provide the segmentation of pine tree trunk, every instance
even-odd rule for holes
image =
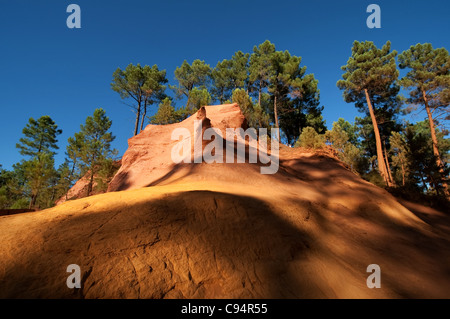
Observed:
[[[405,172],[403,162],[401,166],[402,168],[402,184],[404,188],[405,185]]]
[[[189,90],[188,93],[186,105],[186,110],[188,110],[190,99],[191,90]]]
[[[425,107],[428,117],[432,140],[433,152],[436,159],[436,163],[438,167],[440,175],[441,175],[441,181],[443,188],[443,190],[445,197],[450,198],[450,194],[449,191],[448,186],[445,179],[444,167],[440,157],[438,146],[438,142],[435,129],[434,121],[428,104],[428,100],[426,96],[426,94],[424,90],[422,90],[422,93],[424,101]]]
[[[384,159],[380,135],[375,115],[367,89],[364,89],[365,94],[367,103],[368,105],[371,118],[374,130],[375,140],[376,138],[376,144],[378,164],[378,168],[379,170],[381,175],[385,181],[385,182],[388,187],[394,186],[389,178],[389,177]]]
[[[91,173],[90,180],[88,186],[87,193],[87,197],[89,197],[92,191],[93,187],[94,173],[92,169],[91,168]]]
[[[68,200],[68,193],[70,189],[70,185],[72,182],[74,175],[74,173],[76,165],[76,161],[74,160],[73,164],[69,177],[69,188],[66,190],[65,195],[65,199]]]
[[[278,122],[277,106],[277,98],[275,94],[274,99],[274,111],[275,123],[275,127],[277,128],[279,127]]]
[[[138,134],[139,124],[141,108],[141,102],[139,98],[137,112],[136,117],[135,130],[134,135],[136,136]]]
[[[37,195],[39,194],[35,193],[37,194],[32,194],[31,199],[29,206],[29,209],[32,209],[35,205],[37,199]]]
[[[145,102],[143,109],[143,113],[141,122],[140,127],[140,131],[144,130],[143,129],[143,127],[145,120],[146,113],[147,109],[147,106]]]
[[[383,144],[384,150],[384,156],[387,170],[388,174],[390,180],[394,183],[394,178],[393,180],[392,173],[390,167],[388,153],[387,155],[386,144],[384,140]]]
[[[259,85],[258,100],[258,105],[261,106],[261,93],[262,87],[261,89],[261,84]]]

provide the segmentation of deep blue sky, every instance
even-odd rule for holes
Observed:
[[[63,161],[67,138],[79,130],[79,126],[98,107],[104,108],[113,122],[112,131],[117,136],[114,146],[122,156],[127,147],[127,139],[132,136],[135,118],[132,112],[110,88],[112,74],[117,67],[123,68],[130,63],[157,64],[160,69],[166,69],[170,83],[175,84],[173,72],[184,60],[202,59],[214,67],[219,60],[231,57],[235,51],[251,52],[253,47],[267,39],[274,43],[278,50],[289,50],[292,54],[304,57],[302,63],[318,79],[325,119],[329,128],[340,116],[352,122],[358,114],[354,106],[343,102],[342,93],[336,87],[336,82],[342,75],[340,68],[348,59],[353,41],[371,40],[380,46],[390,39],[394,49],[400,52],[417,43],[431,42],[433,46],[450,48],[450,2],[446,0],[392,0],[296,1],[196,0],[140,1],[56,0],[0,0],[0,107],[2,120],[0,126],[0,164],[7,169],[22,158],[15,147],[29,118],[50,115],[64,132],[59,137],[60,149],[56,159],[58,165]],[[66,8],[71,2],[81,6],[82,29],[68,29]],[[382,29],[368,29],[366,8],[372,2],[381,6]],[[426,116],[421,114],[409,120],[420,120]]]

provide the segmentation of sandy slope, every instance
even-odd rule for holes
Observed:
[[[418,205],[404,203],[409,210],[386,192],[366,182],[347,170],[334,159],[309,153],[300,149],[283,148],[280,153],[281,165],[276,175],[260,175],[258,165],[242,164],[193,164],[173,168],[174,173],[162,179],[154,187],[104,194],[69,202],[42,212],[0,217],[0,297],[129,298],[397,298],[417,297],[450,298],[450,253],[449,218],[438,212]],[[70,290],[66,286],[66,267],[70,264],[79,264],[83,274],[83,289]],[[366,267],[370,264],[380,264],[382,289],[369,289],[366,285]]]

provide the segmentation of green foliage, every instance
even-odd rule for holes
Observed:
[[[153,124],[163,125],[175,123],[179,121],[179,117],[175,110],[175,109],[172,105],[172,101],[171,99],[167,97],[159,104],[159,106],[158,110],[155,115],[150,118],[150,122]]]
[[[381,188],[384,188],[385,186],[384,180],[383,178],[378,171],[374,170],[371,170],[371,171],[363,175],[363,178],[369,182]]]
[[[97,177],[95,178],[96,184],[95,190],[98,192],[105,192],[107,189],[110,182],[118,170],[118,166],[115,164],[114,160],[110,158],[106,158],[102,163],[101,167],[98,171],[97,173]]]
[[[232,96],[232,102],[236,103],[240,106],[241,110],[245,117],[249,126],[256,129],[263,128],[270,128],[270,119],[269,115],[265,113],[259,105],[255,105],[252,100],[250,96],[248,95],[244,89],[234,89]]]
[[[430,129],[426,120],[415,124],[407,126],[404,132],[400,133],[394,133],[391,138],[391,142],[393,146],[393,161],[395,164],[396,175],[401,177],[401,165],[403,164],[405,168],[405,187],[411,189],[420,187],[420,191],[424,191],[430,194],[437,194],[442,188],[442,179],[432,150],[430,137]],[[448,154],[450,150],[450,140],[445,138],[444,132],[437,130],[437,137],[439,142],[441,154]],[[444,171],[447,177],[450,169],[448,163],[448,155],[443,157],[444,167]]]
[[[231,70],[230,74],[231,82],[233,85],[233,89],[241,88],[245,87],[248,81],[249,73],[249,61],[250,53],[244,53],[241,51],[237,51],[233,56],[231,60]]]
[[[70,162],[66,158],[66,161],[61,164],[56,172],[55,181],[54,192],[54,196],[55,200],[56,200],[67,194],[67,193],[74,184],[74,179],[72,167]]]
[[[176,68],[175,72],[175,77],[178,82],[178,87],[174,87],[178,96],[184,95],[189,98],[191,91],[196,87],[206,87],[209,78],[211,73],[211,67],[203,61],[197,59],[193,61],[191,66],[185,59],[181,66]]]
[[[337,82],[338,89],[344,90],[343,95],[345,101],[349,103],[354,102],[357,108],[369,115],[373,126],[377,164],[379,172],[384,179],[386,186],[395,186],[390,171],[389,159],[387,156],[387,149],[388,135],[379,132],[379,124],[390,123],[385,119],[390,119],[398,110],[400,101],[397,97],[400,88],[396,82],[399,75],[395,60],[397,53],[395,50],[391,52],[391,45],[389,41],[379,50],[372,41],[362,42],[354,41],[352,49],[352,54],[346,65],[340,67],[344,72],[342,79]]]
[[[230,100],[234,89],[240,88],[244,88],[248,77],[248,67],[249,53],[245,54],[239,50],[233,55],[232,59],[228,60],[219,61],[216,66],[212,71],[211,76],[213,83],[211,91],[214,100],[219,101],[222,105],[226,100]]]
[[[400,84],[409,91],[409,98],[405,101],[414,108],[419,105],[423,105],[424,101],[423,92],[429,102],[430,109],[439,109],[447,107],[450,103],[450,57],[448,51],[444,48],[433,49],[432,45],[428,43],[422,44],[420,43],[401,53],[398,58],[400,69],[409,69],[409,72],[400,80]]]
[[[2,173],[1,184],[1,188],[3,189],[1,193],[3,197],[0,208],[6,209],[11,207],[16,200],[23,198],[27,201],[27,209],[30,202],[30,195],[27,183],[22,165],[19,163],[13,165],[13,170],[9,171],[3,170]]]
[[[261,104],[261,94],[263,89],[268,87],[270,78],[273,72],[272,63],[273,56],[275,53],[275,45],[267,40],[258,46],[254,46],[253,51],[250,57],[249,66],[249,91],[256,92],[259,94],[258,100],[258,104]]]
[[[93,116],[87,117],[85,124],[80,126],[81,130],[68,140],[70,149],[74,149],[73,154],[77,154],[78,157],[73,158],[73,162],[76,162],[82,176],[89,173],[89,181],[87,195],[90,195],[92,191],[95,175],[104,168],[104,166],[108,165],[112,157],[117,155],[117,151],[111,149],[111,143],[115,138],[109,130],[113,122],[106,116],[106,112],[100,108],[95,110]]]
[[[29,208],[29,200],[26,198],[22,198],[24,197],[17,199],[10,207],[10,209],[25,209]]]
[[[258,98],[258,102],[263,112],[270,115],[276,126],[280,127],[287,139],[289,144],[293,144],[299,136],[302,128],[309,126],[313,127],[319,132],[325,132],[326,128],[321,112],[324,108],[319,106],[320,93],[318,89],[318,83],[313,74],[305,74],[306,70],[306,66],[300,66],[301,62],[301,58],[290,54],[288,51],[275,51],[275,45],[266,41],[257,47],[255,46],[250,57],[249,72],[249,84],[248,88],[251,93]]]
[[[199,110],[202,106],[206,106],[211,104],[212,100],[212,98],[210,94],[206,88],[201,89],[197,88],[193,88],[195,89],[192,89],[190,98],[189,102],[186,107],[186,110],[191,114],[193,114]]]
[[[58,150],[57,141],[57,135],[61,134],[62,132],[55,123],[49,116],[42,116],[37,121],[32,118],[30,118],[26,126],[22,131],[25,137],[21,138],[19,143],[15,145],[20,151],[21,155],[34,157],[41,153],[50,153],[55,154],[54,150]]]
[[[391,149],[391,153],[392,165],[394,169],[394,176],[396,180],[399,185],[406,186],[407,180],[409,180],[410,170],[410,165],[409,158],[411,157],[411,153],[410,148],[406,140],[405,136],[398,132],[392,132],[390,139]]]
[[[223,60],[222,62],[219,61],[216,66],[212,71],[211,76],[213,82],[212,93],[214,99],[218,101],[222,104],[224,100],[229,99],[230,93],[232,88],[231,77],[230,78],[231,72],[231,61],[227,60]]]
[[[389,41],[379,50],[372,41],[361,42],[354,41],[352,49],[352,55],[349,59],[347,65],[340,67],[344,71],[343,78],[337,82],[338,89],[344,90],[343,96],[346,102],[365,103],[365,97],[363,91],[367,89],[371,97],[376,95],[382,97],[392,93],[390,88],[395,84],[399,74],[395,60],[397,53],[395,50],[391,52],[391,44]]]
[[[32,194],[37,196],[40,192],[46,189],[48,185],[51,181],[55,174],[54,164],[54,160],[51,154],[47,153],[43,153],[39,155],[28,161],[23,161],[22,163],[25,174],[26,179]]]
[[[296,141],[295,147],[300,147],[312,149],[316,149],[323,148],[325,145],[325,139],[324,135],[322,135],[318,134],[314,128],[310,127],[305,127],[302,131],[297,142]]]
[[[24,136],[16,146],[20,149],[20,154],[31,157],[27,160],[23,160],[19,163],[13,166],[16,172],[16,176],[21,178],[19,183],[12,181],[9,182],[13,190],[12,192],[16,194],[17,202],[23,203],[23,198],[30,197],[29,208],[37,206],[43,208],[48,207],[48,201],[43,200],[46,196],[46,192],[51,183],[55,175],[54,160],[55,150],[58,149],[57,142],[57,135],[63,133],[49,116],[42,116],[37,121],[32,118],[29,119],[29,122],[23,130]]]
[[[359,139],[358,128],[356,124],[352,124],[344,119],[343,118],[339,118],[337,122],[337,125],[347,134],[349,142],[354,145],[357,146],[359,145]]]
[[[13,170],[9,171],[3,170],[1,171],[0,184],[0,209],[8,209],[12,207],[16,201],[21,200],[26,203],[23,208],[28,208],[30,202],[29,198],[30,198],[29,190],[26,183],[24,171],[20,163],[13,165]]]
[[[328,143],[337,151],[339,159],[346,163],[350,167],[352,171],[357,172],[363,167],[364,161],[362,157],[362,153],[360,149],[354,145],[349,141],[349,136],[345,130],[340,126],[339,122],[334,122],[332,130],[325,133],[325,137]],[[351,127],[350,123],[341,121],[341,123],[348,124],[347,127]]]
[[[141,113],[142,111],[142,117],[140,129],[142,130],[146,116],[147,107],[162,100],[166,97],[165,92],[167,80],[165,70],[159,71],[157,64],[151,67],[147,65],[143,67],[139,64],[135,65],[129,64],[125,70],[117,69],[113,74],[113,79],[110,87],[115,91],[119,93],[122,99],[131,99],[135,102],[131,106],[136,112],[136,121],[134,135],[137,135],[139,131],[139,124]]]
[[[396,83],[399,73],[395,61],[396,51],[391,51],[391,45],[389,41],[379,50],[372,41],[362,42],[355,41],[352,50],[352,55],[349,59],[346,65],[341,68],[345,72],[342,79],[337,82],[338,88],[342,89],[345,101],[349,103],[354,102],[356,107],[368,117],[365,121],[368,129],[371,124],[373,129],[364,91],[366,89],[373,105],[374,113],[377,124],[380,131],[380,139],[385,142],[388,141],[391,131],[400,129],[395,117],[399,114],[401,104],[398,97],[399,87]],[[375,137],[372,132],[371,140],[375,141]]]

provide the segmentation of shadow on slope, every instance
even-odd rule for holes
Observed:
[[[274,212],[270,206],[256,198],[204,191],[195,191],[170,195],[131,207],[124,206],[114,211],[88,211],[80,216],[75,215],[47,225],[42,246],[20,252],[23,257],[12,260],[1,276],[1,297],[26,298],[207,298],[213,297],[242,298],[264,297],[268,298],[325,297],[324,292],[316,288],[313,281],[290,271],[289,263],[300,262],[314,245],[308,235],[284,220]],[[66,267],[70,264],[79,264],[83,274],[83,284],[81,289],[70,290],[66,286]]]

